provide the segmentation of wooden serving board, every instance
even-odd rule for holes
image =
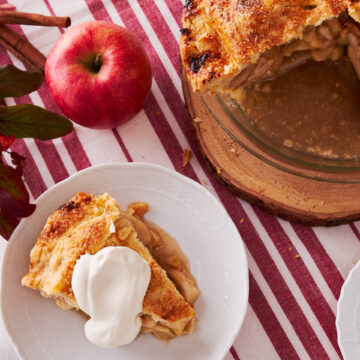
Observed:
[[[351,222],[360,219],[360,184],[341,184],[308,179],[278,169],[253,155],[239,145],[234,143],[234,141],[213,118],[198,93],[194,93],[187,81],[184,71],[182,76],[183,88],[187,110],[191,119],[201,119],[193,122],[200,148],[210,168],[218,180],[227,188],[236,195],[261,208],[285,219],[313,226],[332,226]],[[231,128],[232,124],[226,124]]]

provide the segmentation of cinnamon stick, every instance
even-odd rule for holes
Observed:
[[[0,23],[0,42],[3,46],[17,57],[26,64],[39,69],[43,71],[45,66],[45,62],[46,60],[45,56],[28,41],[24,38],[19,35],[14,31],[7,26]]]
[[[39,14],[28,13],[15,11],[0,11],[0,24],[18,24],[29,25],[50,26],[67,27],[71,25],[71,21],[70,17],[66,17],[46,16]]]
[[[21,61],[26,65],[26,67],[33,71],[37,71],[40,69],[32,63],[20,53],[16,50],[10,46],[5,41],[0,38],[0,45],[2,46],[10,52]]]

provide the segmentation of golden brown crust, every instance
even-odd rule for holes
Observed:
[[[183,297],[176,289],[174,285],[168,278],[165,272],[153,258],[149,251],[139,240],[136,232],[132,224],[128,219],[121,217],[115,224],[117,231],[118,245],[129,247],[138,253],[149,263],[151,270],[151,278],[149,286],[143,302],[143,314],[149,314],[156,319],[162,321],[166,321],[171,323],[176,322],[180,319],[185,319],[189,320],[195,315],[192,307],[185,301]]]
[[[41,291],[44,296],[62,297],[76,308],[77,306],[71,287],[72,272],[78,258],[86,252],[93,254],[106,246],[112,245],[109,239],[109,229],[112,221],[119,213],[114,200],[106,194],[97,197],[83,193],[78,193],[68,202],[62,206],[49,217],[46,224],[30,254],[30,260],[29,271],[22,280],[22,284]]]
[[[22,278],[22,284],[31,288],[40,290],[45,297],[52,297],[57,299],[57,304],[64,309],[78,308],[71,286],[72,273],[76,262],[80,256],[86,253],[94,254],[106,246],[126,246],[136,251],[149,263],[151,270],[151,280],[143,302],[143,313],[145,317],[142,332],[153,332],[155,336],[169,338],[192,332],[195,316],[194,310],[185,300],[168,277],[166,273],[153,258],[149,250],[139,241],[137,232],[132,224],[126,217],[121,216],[126,213],[116,205],[116,201],[107,194],[96,196],[83,193],[78,193],[68,202],[55,211],[48,219],[46,224],[30,254],[29,272]],[[147,203],[134,203],[134,210],[143,215],[148,211],[149,207]],[[111,222],[115,223],[116,233],[110,233]]]
[[[275,46],[279,46],[297,38],[301,38],[303,29],[309,25],[319,26],[324,20],[337,16],[346,9],[354,19],[358,20],[360,12],[360,6],[358,1],[348,0],[211,0],[187,0],[183,15],[183,26],[180,47],[182,60],[194,90],[210,89],[214,88],[227,77],[233,77],[250,64],[257,62],[259,55]]]

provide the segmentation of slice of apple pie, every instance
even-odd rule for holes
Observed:
[[[151,280],[143,301],[142,322],[141,332],[145,333],[150,332],[160,339],[169,339],[192,332],[195,324],[195,313],[193,308],[178,290],[165,271],[154,258],[147,247],[140,241],[136,230],[131,221],[132,214],[123,211],[117,205],[115,199],[106,194],[96,196],[83,193],[78,193],[67,203],[54,212],[48,219],[46,224],[30,254],[29,272],[22,278],[22,284],[31,288],[39,290],[43,296],[55,298],[58,305],[64,309],[78,308],[71,285],[72,274],[76,262],[84,253],[94,254],[105,247],[110,246],[126,246],[135,251],[147,261],[151,270]],[[183,277],[189,278],[185,286],[192,286],[197,289],[192,291],[199,293],[194,278],[186,273]],[[179,271],[185,271],[183,266]]]
[[[344,55],[348,55],[360,77],[360,7],[359,0],[206,0],[186,0],[183,14],[180,45],[182,60],[188,76],[194,90],[204,90],[230,92],[234,89],[273,78],[309,60],[321,61],[329,59],[335,61]]]

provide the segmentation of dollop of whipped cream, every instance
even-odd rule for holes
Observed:
[[[142,323],[139,315],[142,311],[142,304],[150,281],[151,273],[149,264],[136,252],[130,248],[119,246],[108,246],[93,255],[88,254],[82,255],[75,264],[72,279],[72,288],[78,305],[90,318],[85,325],[85,333],[89,341],[98,346],[109,348],[127,344],[134,340],[139,333]]]

